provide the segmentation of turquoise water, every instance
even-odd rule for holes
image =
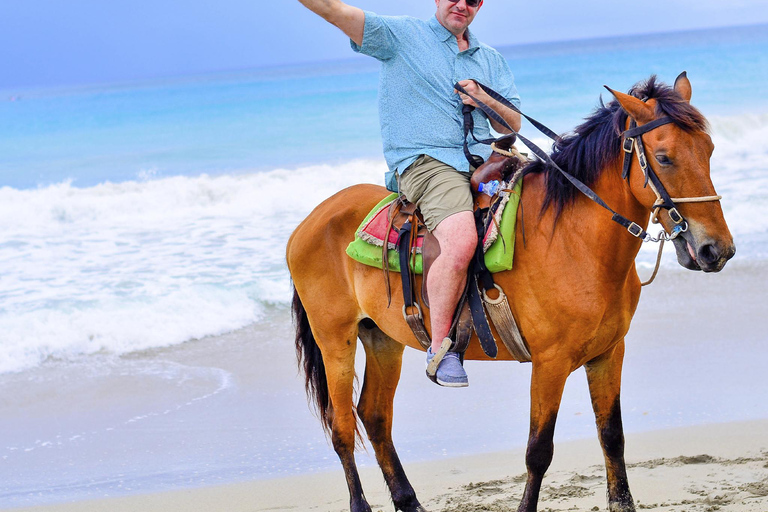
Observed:
[[[371,59],[355,58],[347,61],[162,82],[62,90],[3,91],[0,104],[0,187],[29,188],[70,180],[77,187],[88,187],[100,183],[183,175],[239,173],[328,162],[341,162],[356,158],[379,158],[381,153],[376,102],[378,80],[377,63]],[[766,107],[765,85],[768,81],[768,25],[741,28],[500,48],[515,73],[525,111],[561,132],[571,128],[594,107],[600,94],[606,95],[603,84],[622,91],[653,73],[669,83],[685,69],[694,84],[694,102],[707,114],[732,115]]]

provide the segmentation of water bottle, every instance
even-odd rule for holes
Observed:
[[[497,192],[499,190],[500,184],[498,180],[493,180],[488,182],[479,184],[479,192],[487,194],[489,196],[493,197]]]

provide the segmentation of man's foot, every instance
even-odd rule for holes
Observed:
[[[428,374],[428,377],[439,385],[447,387],[468,387],[468,377],[463,367],[458,353],[452,352],[446,352],[439,364],[435,373],[434,378]],[[430,347],[427,352],[427,357],[426,361],[428,366],[435,356]]]

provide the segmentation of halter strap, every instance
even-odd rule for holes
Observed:
[[[637,159],[645,178],[644,186],[650,185],[657,198],[652,207],[652,223],[659,223],[658,216],[661,208],[666,209],[670,218],[676,225],[671,234],[672,238],[687,230],[687,223],[676,207],[676,203],[684,203],[714,201],[722,199],[722,195],[676,198],[672,198],[669,194],[659,178],[647,161],[645,148],[642,139],[642,135],[660,126],[674,122],[668,115],[637,127],[635,120],[631,118],[629,128],[622,134],[624,155],[622,178],[628,180],[632,154],[636,151]]]

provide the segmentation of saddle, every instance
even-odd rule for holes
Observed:
[[[468,272],[466,288],[457,306],[449,335],[452,342],[449,350],[460,354],[462,358],[468,346],[473,328],[477,334],[484,352],[493,359],[497,354],[497,345],[488,321],[489,315],[507,350],[519,361],[531,361],[530,353],[520,333],[503,290],[495,283],[484,262],[484,244],[491,224],[495,222],[494,213],[499,206],[501,198],[498,192],[493,196],[479,192],[479,184],[497,180],[508,187],[500,191],[508,192],[518,179],[526,158],[513,150],[514,134],[497,140],[492,156],[474,171],[470,182],[474,199],[474,210],[478,240],[478,246]],[[439,241],[427,230],[417,206],[401,196],[389,207],[387,237],[382,246],[382,258],[388,304],[391,304],[391,294],[388,253],[391,243],[397,248],[404,301],[403,316],[419,342],[426,350],[431,344],[431,338],[424,324],[420,303],[429,308],[429,295],[427,285],[427,278],[431,265],[440,253]],[[415,255],[421,252],[423,264],[423,275],[420,302],[414,290],[415,278]]]

